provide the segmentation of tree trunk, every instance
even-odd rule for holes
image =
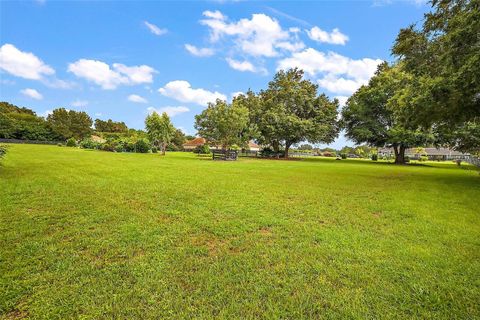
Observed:
[[[166,144],[164,143],[162,143],[162,155],[165,155],[166,153]]]
[[[404,145],[400,145],[397,152],[396,153],[395,160],[395,164],[404,164],[405,162],[405,151],[406,149]]]
[[[272,145],[275,153],[276,158],[279,158],[279,145],[278,141],[273,141]]]
[[[288,159],[289,153],[289,149],[291,145],[291,144],[286,142],[285,147],[285,153],[284,158],[287,159]]]

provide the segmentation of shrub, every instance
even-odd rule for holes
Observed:
[[[429,156],[423,155],[419,157],[419,161],[422,162],[428,161],[428,157]]]
[[[124,148],[126,152],[135,152],[136,148],[135,147],[135,143],[131,141],[129,141],[125,143]]]
[[[72,137],[73,138],[69,138],[66,142],[66,146],[69,147],[76,147],[77,145],[76,140]]]
[[[371,156],[371,160],[376,161],[378,161],[378,155],[376,154],[372,154]]]
[[[194,153],[201,154],[209,154],[211,153],[210,149],[208,145],[200,145],[202,146],[198,146],[194,149]]]
[[[123,152],[124,148],[122,144],[120,143],[116,145],[115,148],[115,152]]]
[[[137,153],[148,153],[150,147],[149,143],[145,140],[143,139],[139,139],[135,144],[135,148]]]
[[[151,149],[152,153],[157,153],[158,151],[157,147],[153,146]]]
[[[62,147],[63,147],[63,144],[61,143],[57,143],[57,146]]]
[[[337,155],[333,153],[328,151],[326,151],[321,154],[325,157],[334,157]]]
[[[340,155],[341,159],[347,159],[347,154],[345,153],[343,153]]]
[[[112,141],[107,141],[101,145],[101,150],[106,151],[112,152],[115,151],[116,146],[114,142]]]
[[[89,138],[82,140],[79,144],[81,148],[86,149],[96,149],[98,148],[100,144],[96,142]]]

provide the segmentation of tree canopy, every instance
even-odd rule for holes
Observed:
[[[155,146],[159,147],[163,155],[165,155],[167,146],[173,138],[176,130],[167,114],[165,112],[160,115],[156,112],[153,112],[146,117],[145,122],[145,126],[150,140]]]
[[[92,125],[92,120],[86,112],[81,111],[67,110],[64,108],[60,108],[53,110],[53,112],[47,116],[47,121],[53,130],[57,133],[64,139],[74,138],[78,140],[90,135],[92,131],[91,127]]]
[[[348,99],[346,105],[342,111],[342,122],[346,132],[346,136],[357,144],[365,143],[377,147],[393,147],[395,154],[395,163],[404,163],[404,157],[405,149],[412,146],[417,146],[433,142],[433,137],[429,130],[422,127],[411,119],[415,116],[398,101],[393,99],[397,92],[406,86],[410,80],[409,75],[402,71],[400,65],[390,66],[385,62],[379,66],[377,71],[367,85],[363,86]]]

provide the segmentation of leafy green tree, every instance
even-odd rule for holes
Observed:
[[[346,136],[357,144],[364,143],[377,147],[393,147],[395,155],[395,163],[402,165],[405,161],[405,149],[412,146],[424,145],[432,141],[432,134],[411,120],[416,116],[407,108],[403,108],[399,101],[391,98],[396,94],[397,90],[401,90],[410,80],[407,74],[398,66],[391,67],[387,63],[383,63],[379,67],[374,77],[371,78],[368,85],[362,87],[349,98],[342,112],[342,121],[346,132]]]
[[[309,144],[303,144],[301,145],[300,145],[298,149],[301,150],[313,150],[313,146]]]
[[[146,128],[150,141],[162,151],[162,155],[165,155],[167,146],[175,135],[175,129],[168,116],[165,112],[160,116],[158,113],[154,112],[146,117],[145,124]]]
[[[186,137],[184,133],[180,129],[176,129],[171,141],[169,145],[169,149],[176,151],[181,150],[183,147],[183,145],[186,141]]]
[[[234,145],[245,146],[250,137],[249,126],[249,113],[247,108],[238,100],[234,100],[232,104],[228,104],[224,101],[217,99],[216,103],[209,103],[207,108],[200,114],[195,116],[195,127],[198,131],[199,135],[203,137],[209,142],[216,146],[220,146],[225,150],[230,148]]]
[[[479,138],[478,134],[480,130],[480,57],[479,37],[480,31],[480,0],[433,0],[431,2],[433,10],[425,15],[421,29],[413,25],[400,31],[392,50],[395,55],[402,61],[405,71],[412,74],[412,78],[408,86],[397,92],[397,99],[402,101],[403,107],[411,110],[415,115],[414,121],[425,126],[433,125],[438,137],[451,146],[463,151],[474,150],[480,150]]]
[[[96,118],[95,123],[95,130],[101,132],[113,132],[124,133],[128,131],[128,129],[127,125],[123,122],[116,122],[110,119],[106,121],[101,120]]]
[[[303,79],[303,71],[296,68],[285,71],[279,71],[268,85],[268,89],[260,92],[260,100],[255,117],[260,134],[265,143],[270,144],[277,153],[281,144],[285,149],[285,158],[288,158],[290,146],[305,141],[312,143],[331,143],[338,135],[337,115],[338,103],[336,99],[331,102],[325,94],[317,95],[318,86],[310,81]]]
[[[59,140],[59,138],[51,129],[42,117],[38,117],[35,112],[27,108],[16,106],[7,102],[0,102],[0,138],[12,139],[31,140],[46,141]]]
[[[86,112],[81,111],[67,110],[64,108],[60,108],[53,110],[52,114],[48,114],[47,121],[54,132],[65,139],[73,137],[77,140],[80,140],[90,135],[92,131],[91,127],[92,125],[92,120]]]

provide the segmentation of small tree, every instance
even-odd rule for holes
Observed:
[[[160,116],[158,113],[154,112],[146,117],[145,124],[146,128],[150,141],[162,151],[162,155],[165,155],[167,146],[173,138],[175,133],[175,129],[168,116],[165,112]]]
[[[229,149],[231,146],[235,145],[244,146],[249,139],[249,116],[248,109],[240,103],[233,102],[232,104],[228,104],[224,101],[217,99],[216,103],[209,103],[207,108],[200,114],[195,116],[195,127],[198,131],[199,135],[203,137],[214,145],[221,146],[223,150]]]

